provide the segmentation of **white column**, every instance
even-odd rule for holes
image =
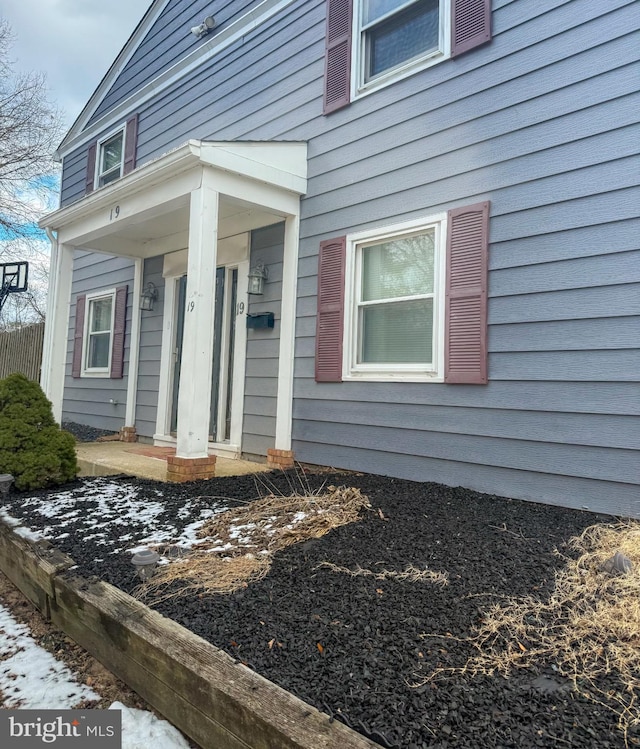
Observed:
[[[204,167],[201,186],[191,193],[190,208],[186,300],[181,368],[178,400],[177,445],[176,456],[184,458],[199,458],[208,456],[208,446],[212,377],[216,273],[219,193],[214,189],[213,175]]]
[[[143,275],[143,260],[137,257],[134,261],[134,284],[132,302],[132,310],[128,369],[127,374],[127,395],[125,419],[125,426],[131,427],[135,426],[135,419],[140,342],[140,303]]]
[[[45,351],[43,355],[43,369],[41,381],[45,393],[52,403],[54,419],[59,423],[61,419],[64,389],[67,349],[69,317],[73,268],[73,247],[59,243],[52,251],[52,258],[50,276],[50,285],[45,326]]]
[[[285,225],[283,267],[278,377],[276,420],[275,449],[291,450],[293,384],[295,337],[299,228],[299,215],[287,217]]]

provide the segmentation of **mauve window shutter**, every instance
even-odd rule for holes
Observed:
[[[491,0],[452,0],[452,13],[451,26],[452,30],[451,45],[451,56],[455,57],[489,41],[491,37]]]
[[[127,301],[127,286],[121,286],[116,289],[113,339],[110,378],[122,378],[124,366],[124,349]]]
[[[446,302],[445,321],[445,382],[453,384],[487,384],[487,293],[488,273],[489,201],[452,210],[448,214]]]
[[[94,142],[89,146],[87,160],[86,178],[85,187],[85,194],[91,193],[94,189],[95,177],[95,170],[97,150],[97,142]]]
[[[317,382],[342,382],[343,322],[345,271],[345,258],[346,236],[320,242],[318,289],[315,378]]]
[[[84,330],[84,326],[86,302],[86,295],[77,295],[76,304],[74,338],[72,361],[72,377],[77,378],[81,377],[82,365],[82,357]]]
[[[127,120],[125,131],[125,147],[123,173],[125,175],[131,172],[135,168],[136,162],[137,141],[138,123],[138,116],[137,114]]]
[[[325,56],[324,101],[323,113],[327,114],[349,104],[350,100],[351,42],[352,12],[352,0],[327,0],[327,12]]]

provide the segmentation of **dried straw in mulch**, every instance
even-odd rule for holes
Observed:
[[[232,509],[214,516],[201,527],[197,535],[202,540],[196,548],[169,564],[161,566],[151,579],[138,588],[136,595],[145,598],[153,596],[155,601],[201,592],[212,593],[230,593],[264,577],[268,571],[275,553],[293,544],[322,536],[332,529],[359,520],[361,510],[371,508],[368,499],[356,488],[330,486],[316,493],[296,494],[287,497],[270,494],[243,507]]]
[[[335,572],[346,574],[356,577],[361,576],[372,577],[377,580],[381,580],[394,579],[407,582],[429,582],[436,585],[445,586],[449,585],[448,573],[426,569],[421,570],[413,565],[408,566],[401,572],[383,569],[378,572],[357,566],[355,570],[339,566],[329,562],[323,562],[314,569],[327,568]]]
[[[509,599],[490,608],[472,637],[466,639],[478,650],[461,669],[438,669],[419,682],[423,684],[446,673],[495,674],[509,675],[514,669],[554,664],[560,675],[570,680],[581,695],[615,712],[626,743],[629,727],[640,727],[640,523],[626,522],[609,525],[594,525],[570,540],[569,545],[579,556],[575,559],[567,559],[564,567],[556,573],[554,590],[548,599],[543,601],[530,596]],[[632,569],[624,574],[610,574],[602,566],[619,550],[633,563]],[[604,690],[596,685],[598,678],[606,675],[615,677],[618,687],[614,690]]]

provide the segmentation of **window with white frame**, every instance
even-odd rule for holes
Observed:
[[[355,58],[357,69],[355,78],[358,91],[372,88],[442,58],[447,53],[445,27],[448,17],[448,0],[355,0],[355,21],[357,53]]]
[[[112,134],[98,144],[97,174],[96,187],[101,187],[119,179],[123,172],[124,160],[124,127],[117,132]]]
[[[109,375],[111,365],[112,343],[114,324],[115,299],[116,291],[114,290],[94,295],[87,295],[85,325],[83,368],[83,375]]]
[[[443,377],[444,297],[444,247],[445,216],[440,216],[430,221],[399,224],[377,232],[367,232],[347,237],[347,272],[350,278],[347,288],[351,295],[345,306],[347,339],[345,349],[344,376],[355,378],[425,380]]]

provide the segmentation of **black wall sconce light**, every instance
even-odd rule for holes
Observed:
[[[255,265],[250,271],[248,277],[248,294],[259,295],[263,294],[265,281],[268,277],[268,268],[261,262]]]
[[[142,290],[140,300],[140,309],[144,311],[153,311],[154,303],[158,297],[158,291],[156,287],[152,282],[148,282],[144,289]]]

